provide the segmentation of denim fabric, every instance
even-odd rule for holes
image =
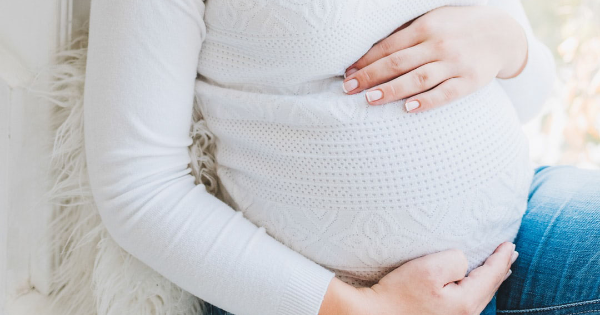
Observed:
[[[600,171],[583,170],[568,166],[537,168],[530,192],[528,207],[515,242],[520,255],[513,267],[513,273],[501,287],[497,294],[497,302],[498,314],[573,315],[577,314],[596,315],[600,314]]]
[[[206,302],[205,301],[206,310],[204,314],[202,315],[235,315],[232,313],[228,312],[213,305]]]
[[[497,313],[497,299],[496,294],[480,315],[496,315]]]
[[[600,171],[584,170],[569,166],[545,167],[537,168],[530,192],[528,207],[515,242],[519,257],[512,267],[513,272],[481,315],[505,314],[550,315],[600,315]],[[234,315],[207,303],[209,315]]]

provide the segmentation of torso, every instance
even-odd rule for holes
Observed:
[[[498,83],[494,81],[475,93],[441,108],[417,114],[406,114],[401,101],[379,106],[368,106],[362,94],[346,96],[341,89],[343,71],[375,43],[406,22],[438,6],[482,4],[486,1],[310,0],[207,0],[205,17],[207,32],[200,56],[197,96],[209,128],[217,138],[216,158],[222,187],[239,211],[281,242],[318,263],[335,271],[339,278],[356,286],[373,284],[387,272],[410,259],[448,248],[461,248],[467,253],[471,269],[481,263],[501,241],[514,239],[526,204],[532,173],[528,160],[527,144],[512,104]]]

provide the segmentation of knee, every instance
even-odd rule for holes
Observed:
[[[537,170],[532,183],[529,196],[529,207],[528,211],[534,208],[547,207],[558,210],[565,209],[572,211],[576,211],[577,217],[584,215],[588,215],[592,217],[596,217],[600,216],[600,171],[582,169],[571,166],[555,166],[551,167],[545,167]]]
[[[520,230],[516,242],[522,252],[521,263],[526,265],[537,266],[549,272],[559,272],[563,270],[580,271],[584,274],[599,275],[600,258],[597,254],[600,250],[600,180],[600,171],[585,170],[567,166],[545,168],[537,171],[534,177],[527,210],[523,218]]]
[[[600,230],[600,171],[585,170],[567,166],[545,168],[537,171],[531,187],[528,208],[524,216],[520,230],[521,238],[526,238],[533,242],[540,242],[550,239],[554,242],[558,243],[566,249],[575,246],[599,248]]]
[[[521,228],[515,242],[521,255],[513,267],[513,274],[501,290],[500,309],[518,307],[510,303],[518,303],[520,308],[532,308],[563,304],[598,298],[600,267],[600,212],[600,172],[566,166],[538,169],[532,183],[527,211],[523,217]]]

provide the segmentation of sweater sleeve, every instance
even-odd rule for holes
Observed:
[[[203,19],[205,3],[199,0],[93,0],[92,4],[84,104],[84,131],[87,162],[92,194],[103,222],[112,238],[125,250],[185,290],[212,304],[235,314],[317,314],[326,291],[334,273],[277,241],[238,212],[207,192],[203,185],[195,185],[189,164],[188,146],[192,143],[190,131],[198,56],[206,31]]]
[[[521,122],[527,122],[536,116],[540,111],[551,91],[556,77],[554,58],[548,47],[538,40],[535,36],[520,0],[489,0],[488,5],[497,7],[506,11],[523,27],[527,38],[528,46],[527,64],[521,73],[516,77],[509,79],[497,79],[505,90],[515,106]]]

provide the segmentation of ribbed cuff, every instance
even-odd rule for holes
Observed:
[[[319,311],[326,292],[330,282],[335,275],[335,273],[306,258],[298,263],[290,277],[281,299],[279,310],[276,314],[287,315],[317,315]]]

